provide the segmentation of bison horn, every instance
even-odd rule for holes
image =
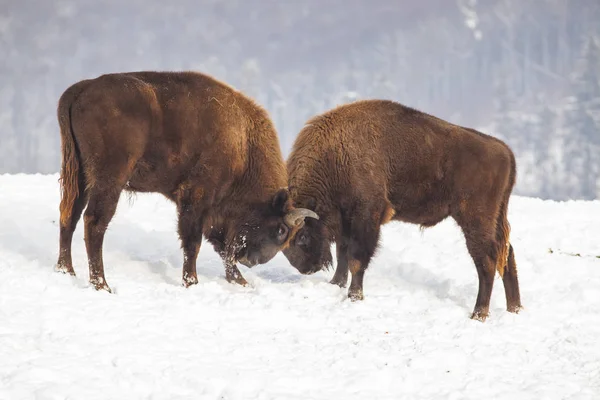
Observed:
[[[285,215],[284,222],[290,227],[294,227],[299,225],[303,222],[305,218],[310,217],[318,220],[319,216],[313,211],[305,208],[296,208]]]

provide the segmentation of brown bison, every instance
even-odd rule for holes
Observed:
[[[513,248],[509,243],[509,227],[507,209],[516,174],[515,158],[509,147],[500,140],[473,130],[455,125],[414,109],[387,100],[366,100],[347,104],[310,119],[296,139],[287,163],[289,189],[294,205],[308,208],[316,212],[321,219],[307,219],[283,252],[292,265],[304,274],[314,273],[332,264],[330,245],[335,240],[337,252],[337,266],[331,283],[346,287],[349,269],[352,274],[348,295],[352,300],[363,300],[363,275],[378,246],[381,225],[396,220],[431,227],[451,216],[463,230],[468,250],[475,264],[479,279],[479,290],[472,318],[484,321],[488,314],[490,298],[496,269],[503,278],[508,311],[517,313],[521,306],[519,288]]]
[[[269,261],[283,247],[305,217],[316,216],[312,211],[292,208],[286,187],[286,170],[275,129],[266,112],[247,97],[225,84],[203,74],[191,72],[134,72],[103,75],[95,79],[81,81],[68,88],[60,98],[57,112],[60,126],[62,151],[60,221],[60,248],[56,270],[74,275],[71,253],[72,235],[85,207],[85,241],[89,264],[89,281],[97,289],[111,290],[105,280],[102,253],[103,239],[108,225],[114,214],[122,191],[160,193],[175,203],[178,211],[178,231],[183,251],[183,286],[197,284],[196,262],[203,236],[211,243],[224,261],[227,281],[247,285],[236,264],[237,260],[248,267]]]

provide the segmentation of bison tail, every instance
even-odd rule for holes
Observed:
[[[73,133],[71,121],[71,108],[73,103],[76,99],[83,89],[83,81],[68,88],[63,94],[59,100],[57,114],[61,136],[61,168],[59,181],[61,197],[60,206],[60,222],[62,226],[66,226],[70,222],[74,205],[77,198],[81,195],[79,191],[85,189],[79,186],[84,181],[80,164],[79,153]]]
[[[505,190],[500,207],[497,223],[496,242],[498,247],[496,269],[502,278],[506,267],[508,263],[508,259],[510,246],[510,234],[511,228],[507,217],[509,200],[516,180],[516,163],[514,155],[509,148],[510,156],[510,170],[508,184]]]
[[[507,266],[510,243],[510,225],[507,218],[507,203],[503,202],[501,208],[498,218],[496,243],[498,247],[496,268],[501,277],[503,276],[505,267]]]

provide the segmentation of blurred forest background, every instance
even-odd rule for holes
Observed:
[[[172,0],[95,0],[0,0],[0,173],[54,173],[60,169],[60,141],[55,109],[59,97],[69,84],[106,73],[139,70],[196,70],[208,73],[249,94],[270,112],[280,135],[283,152],[287,156],[296,135],[307,118],[342,103],[363,98],[388,98],[451,121],[480,130],[506,140],[516,153],[518,165],[517,194],[558,200],[600,198],[600,0]]]

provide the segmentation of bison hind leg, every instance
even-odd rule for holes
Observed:
[[[78,187],[74,202],[70,205],[60,208],[59,250],[58,260],[55,268],[56,271],[75,276],[75,272],[72,263],[72,258],[71,251],[73,234],[80,219],[84,209],[88,201],[88,193],[86,189],[84,174],[80,170],[78,178]]]
[[[475,306],[471,318],[480,321],[485,321],[489,314],[489,307],[496,270],[496,247],[494,241],[480,240],[471,237],[467,239],[467,247],[476,267],[479,281],[479,288]]]
[[[507,311],[514,313],[518,313],[523,308],[521,304],[518,276],[513,248],[510,242],[510,225],[507,219],[507,200],[502,205],[499,213],[496,234],[496,238],[498,249],[497,269],[502,278],[504,287],[507,306]]]
[[[495,224],[491,223],[488,219],[471,215],[455,218],[462,230],[465,237],[467,249],[474,262],[478,275],[479,287],[475,306],[471,315],[472,319],[484,322],[487,318],[489,314],[489,306],[497,267],[497,263],[499,252],[494,230]]]
[[[121,190],[116,188],[96,188],[91,189],[89,203],[84,215],[85,229],[85,240],[89,263],[89,282],[94,286],[96,290],[103,290],[112,292],[105,279],[102,251],[105,233],[112,218],[116,210]]]
[[[502,278],[505,291],[507,306],[507,311],[513,313],[519,313],[523,308],[520,297],[520,293],[517,270],[516,265],[513,247],[509,244],[507,265],[506,264]]]
[[[89,199],[87,207],[84,214],[85,230],[84,234],[89,266],[89,282],[98,290],[112,292],[105,279],[103,259],[103,244],[106,231],[116,211],[120,196],[130,177],[136,160],[132,158],[127,160],[116,157],[112,159],[106,158],[96,164],[103,168],[88,168],[87,176],[93,178],[88,185]],[[95,170],[101,173],[92,174]]]

